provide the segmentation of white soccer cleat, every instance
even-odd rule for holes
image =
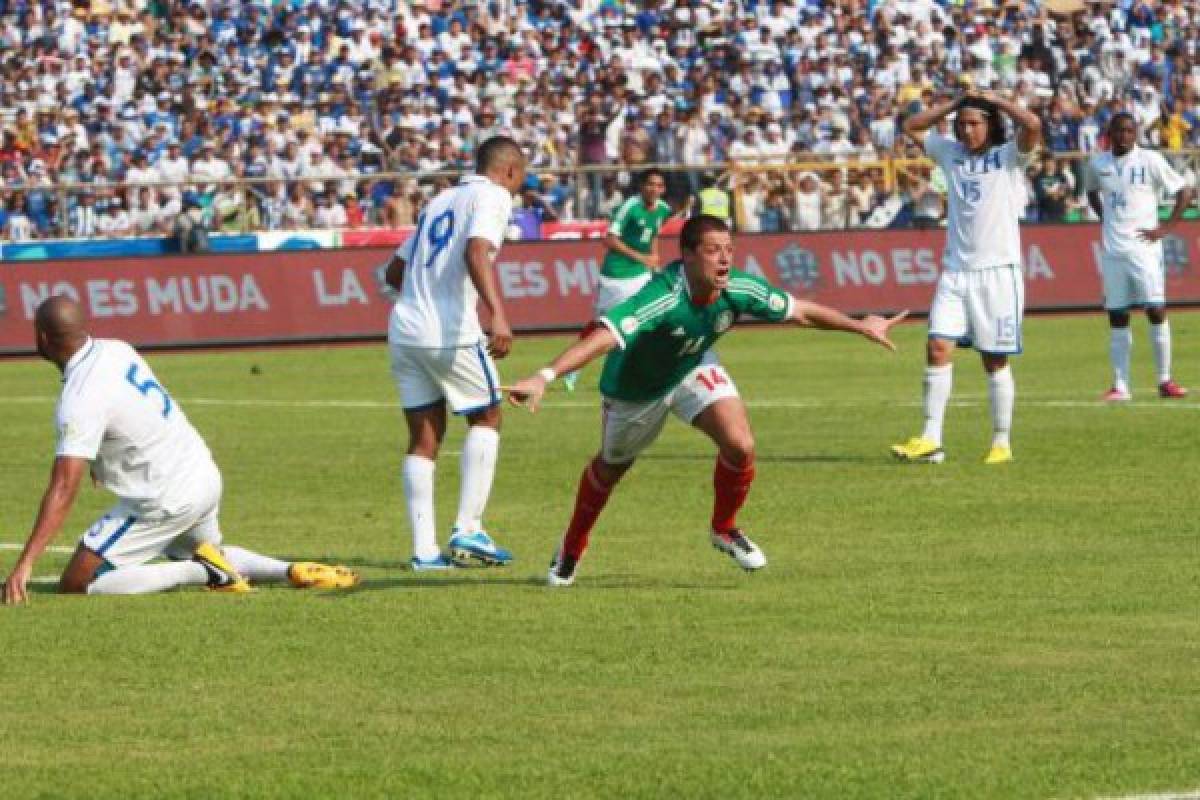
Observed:
[[[564,555],[559,550],[551,564],[547,577],[547,585],[553,587],[567,587],[573,584],[578,563],[576,559]]]
[[[736,561],[740,567],[747,571],[755,571],[766,566],[767,560],[763,552],[738,528],[730,531],[721,533],[715,531],[711,532],[711,542],[714,548],[728,555]]]

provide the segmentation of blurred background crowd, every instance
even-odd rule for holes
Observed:
[[[1200,145],[1200,4],[1192,2],[996,2],[757,0],[503,0],[468,2],[393,0],[192,0],[0,0],[0,171],[3,177],[0,230],[6,239],[148,235],[171,230],[182,214],[210,230],[273,230],[410,225],[429,194],[454,179],[445,172],[470,168],[476,144],[496,132],[511,135],[524,145],[533,166],[520,203],[547,220],[602,219],[630,191],[640,165],[669,165],[668,200],[682,211],[704,184],[735,192],[739,227],[752,231],[938,224],[944,211],[944,183],[898,131],[904,116],[964,87],[988,88],[1014,96],[1044,117],[1045,159],[1030,172],[1029,220],[1058,221],[1081,217],[1079,154],[1101,148],[1105,123],[1119,109],[1135,114],[1144,144],[1172,151],[1178,167],[1196,179],[1185,150]]]

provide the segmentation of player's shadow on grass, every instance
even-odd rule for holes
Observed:
[[[837,464],[854,463],[863,464],[878,460],[861,456],[841,454],[823,454],[817,453],[800,455],[766,455],[756,454],[755,459],[756,463],[768,463]],[[650,461],[694,461],[711,462],[716,455],[711,453],[701,454],[664,454],[649,454],[640,456],[639,460]]]

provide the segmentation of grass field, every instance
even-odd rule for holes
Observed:
[[[227,480],[222,522],[227,540],[269,553],[333,560],[362,568],[366,583],[356,591],[322,595],[277,588],[234,597],[193,591],[138,598],[62,598],[41,589],[25,609],[0,609],[0,793],[5,797],[251,797],[1038,798],[1125,795],[1200,787],[1200,570],[1196,492],[1200,403],[1158,401],[1143,323],[1135,328],[1135,403],[1114,408],[1096,402],[1108,382],[1105,323],[1098,316],[1030,320],[1017,372],[1016,464],[983,467],[989,428],[985,385],[975,357],[961,353],[944,466],[903,467],[888,460],[885,447],[918,429],[923,325],[904,326],[897,356],[842,335],[758,329],[727,336],[720,351],[750,405],[760,453],[759,476],[741,521],[772,562],[761,574],[745,575],[707,543],[712,454],[707,441],[675,422],[618,491],[601,521],[575,588],[551,591],[540,583],[569,513],[578,473],[598,442],[596,369],[573,396],[556,392],[540,414],[509,413],[489,517],[494,535],[518,554],[511,569],[415,575],[404,569],[410,546],[398,481],[403,435],[382,346],[155,355],[149,360],[213,448]],[[57,374],[47,363],[0,362],[0,542],[23,542],[49,467]],[[1174,315],[1178,379],[1200,383],[1200,314]],[[521,339],[504,375],[522,376],[559,350],[565,338]],[[457,426],[439,470],[439,520],[448,528],[457,495]],[[58,545],[68,547],[109,499],[87,489]],[[35,572],[55,576],[67,557],[52,552]],[[0,573],[17,558],[0,549]]]

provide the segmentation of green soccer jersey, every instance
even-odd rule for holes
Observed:
[[[634,296],[613,308],[599,319],[617,337],[619,348],[607,355],[600,383],[601,393],[608,397],[631,402],[646,402],[657,399],[675,388],[700,361],[707,350],[743,315],[774,322],[783,321],[791,315],[793,301],[789,294],[758,278],[736,269],[731,270],[728,287],[710,305],[698,305],[691,300],[682,261],[676,261],[661,270]]]
[[[616,235],[626,246],[642,254],[650,254],[652,244],[663,223],[671,214],[669,205],[660,199],[653,209],[648,209],[639,194],[628,199],[617,209],[612,218],[607,233]],[[642,263],[610,249],[605,255],[601,272],[606,277],[622,279],[636,277],[646,272],[648,268]]]

